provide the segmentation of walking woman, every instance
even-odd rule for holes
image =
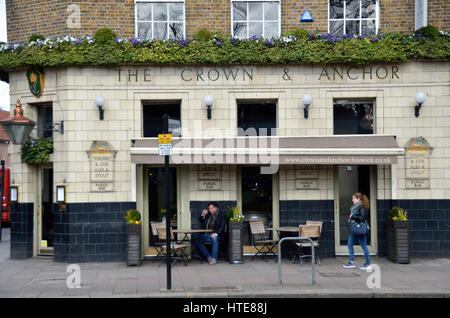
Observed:
[[[350,210],[349,223],[354,222],[363,224],[368,221],[369,200],[366,195],[364,195],[358,192],[353,194],[352,199],[353,205]],[[360,235],[356,235],[351,233],[348,240],[349,258],[349,262],[342,267],[349,268],[355,268],[354,259],[354,245],[355,241],[358,241],[362,249],[363,249],[366,260],[365,264],[359,268],[365,270],[371,269],[370,262],[370,257],[369,252],[367,246],[367,241],[366,234]]]

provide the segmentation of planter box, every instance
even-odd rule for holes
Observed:
[[[234,264],[243,263],[243,246],[242,242],[243,232],[243,222],[229,222],[228,227],[229,234],[228,237],[228,258],[229,262]]]
[[[126,247],[127,265],[129,266],[133,265],[136,266],[140,266],[142,261],[142,240],[141,238],[142,228],[141,224],[127,224],[127,249]]]
[[[388,253],[388,259],[395,263],[404,264],[410,264],[410,240],[409,221],[395,221],[391,219],[387,219],[387,231]]]

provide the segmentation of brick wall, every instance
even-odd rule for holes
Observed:
[[[86,1],[52,0],[40,1],[37,7],[35,3],[15,0],[6,0],[7,13],[8,41],[12,43],[26,41],[32,33],[38,33],[48,37],[54,37],[59,35],[70,34],[77,36],[88,35],[93,35],[96,30],[103,27],[111,28],[120,36],[125,38],[134,36],[134,0]],[[196,0],[187,0],[185,9],[186,15],[186,36],[190,38],[196,30],[206,29],[230,33],[231,21],[230,0],[216,0],[212,1]],[[328,29],[327,18],[328,0],[317,0],[313,2],[308,2],[292,0],[282,0],[282,31],[297,28],[302,28],[312,31],[318,30],[325,33]],[[380,0],[380,30],[384,31],[412,32],[414,28],[414,0]],[[446,30],[450,30],[450,22],[445,15],[450,6],[448,2],[436,0],[428,0],[428,23]],[[72,4],[79,4],[81,16],[81,28],[67,28],[67,20],[71,12],[67,12],[68,6]],[[314,18],[313,22],[300,22],[300,19],[306,8]]]

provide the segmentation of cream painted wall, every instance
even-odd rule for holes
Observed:
[[[30,94],[24,71],[10,72],[10,92],[12,102],[21,99],[27,118],[36,119],[36,108],[31,104],[53,101],[54,122],[65,119],[65,135],[55,134],[55,151],[53,156],[55,184],[67,182],[68,202],[131,201],[131,186],[130,139],[142,137],[142,100],[180,100],[182,104],[181,116],[184,136],[236,135],[237,118],[236,99],[277,99],[279,136],[333,135],[333,109],[332,102],[334,98],[373,98],[375,102],[376,134],[396,134],[399,147],[403,147],[410,138],[420,136],[426,138],[433,148],[430,158],[431,189],[419,190],[405,190],[405,158],[399,158],[397,169],[398,199],[450,199],[450,105],[449,62],[409,62],[390,65],[372,65],[372,79],[369,66],[326,66],[327,75],[322,66],[301,65],[295,66],[245,66],[217,67],[139,66],[46,68],[45,92],[39,99]],[[107,140],[118,152],[115,160],[114,193],[90,193],[89,159],[86,152],[93,140]],[[300,199],[305,200],[334,199],[332,166],[320,167],[320,190],[295,190],[292,177],[294,167],[288,166],[280,169],[280,200]],[[196,165],[190,167],[190,200],[237,200],[236,167],[228,166],[223,169],[223,189],[219,191],[197,190]],[[11,145],[10,150],[13,183],[20,185],[22,202],[34,202],[32,166],[20,163],[19,147]],[[391,198],[390,166],[378,166],[377,173],[378,199]],[[418,118],[414,117],[414,95],[421,90],[428,96]],[[301,100],[304,94],[310,94],[313,98],[308,120],[304,118]],[[105,118],[101,122],[93,99],[100,95],[105,97]],[[215,97],[211,120],[207,120],[203,97],[209,94]],[[377,78],[376,70],[380,70],[379,77],[385,76],[382,66],[388,71],[385,79]],[[393,66],[398,66],[397,77],[392,74]],[[236,81],[230,73],[237,70]]]

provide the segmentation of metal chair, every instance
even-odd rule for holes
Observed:
[[[318,260],[318,264],[320,264],[320,259],[318,255],[319,241],[321,230],[321,224],[309,224],[305,225],[299,225],[299,237],[307,237],[312,239],[313,243],[304,241],[296,242],[294,243],[298,248],[298,253],[301,265],[303,258],[311,257],[311,254],[303,254],[303,248],[315,249],[315,255]],[[295,263],[295,258],[294,261]]]
[[[172,260],[171,265],[173,266],[176,261],[181,260],[184,262],[185,266],[187,266],[187,258],[184,250],[188,247],[188,243],[184,243],[180,244],[175,241],[174,235],[172,229],[172,227],[170,227],[171,242],[170,249],[169,254],[170,252],[170,257]],[[167,247],[165,243],[166,241],[166,227],[157,227],[157,229],[159,241],[164,242],[161,246],[164,254],[165,254]],[[164,258],[160,262],[159,266],[166,259]]]
[[[253,245],[257,252],[252,256],[255,257],[262,254],[264,260],[269,253],[276,255],[276,253],[272,250],[277,246],[278,240],[269,239],[269,232],[265,230],[264,223],[261,221],[253,221],[249,222]]]

